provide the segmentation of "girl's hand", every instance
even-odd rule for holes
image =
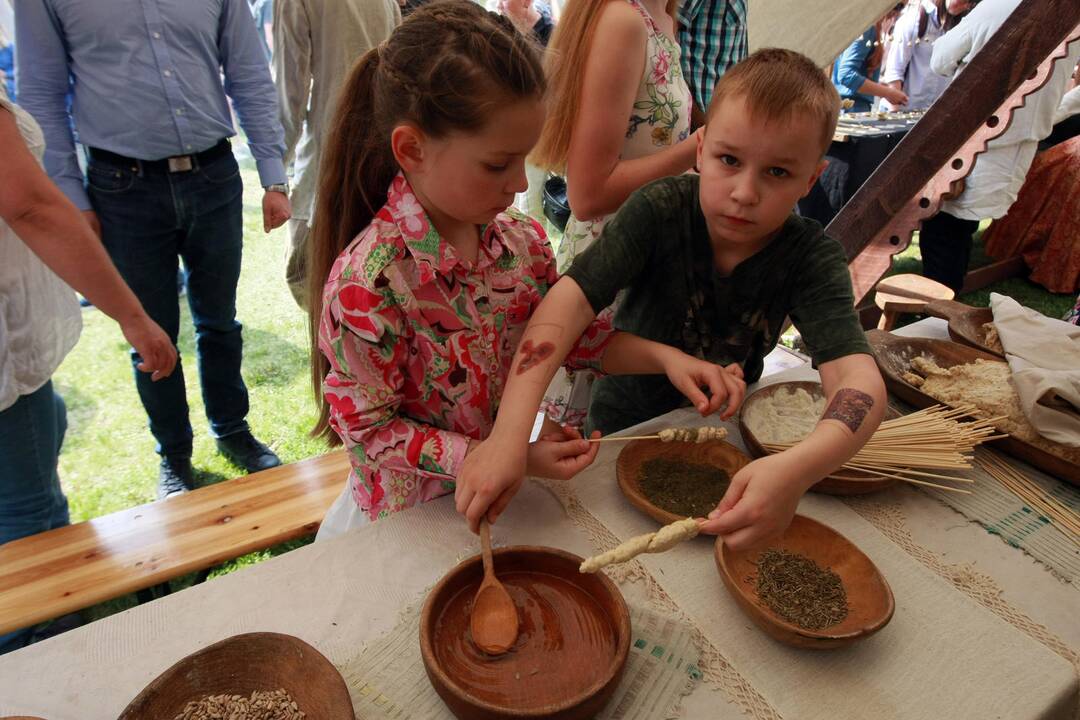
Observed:
[[[790,523],[801,497],[808,487],[806,478],[784,453],[761,457],[747,465],[734,476],[728,489],[718,506],[701,525],[701,532],[720,535],[727,546],[736,551],[760,545],[781,535]]]
[[[568,480],[593,462],[599,449],[599,444],[586,441],[576,429],[568,426],[556,432],[542,436],[537,441],[530,443],[527,455],[527,474],[551,479]],[[600,436],[599,431],[594,431],[592,437],[596,438]]]
[[[474,533],[478,533],[480,519],[486,515],[490,523],[494,523],[516,493],[524,478],[526,471],[527,444],[521,444],[501,442],[495,434],[477,445],[467,454],[457,477],[455,493],[455,505],[458,512],[464,515]]]
[[[693,357],[680,351],[676,351],[667,356],[663,362],[664,371],[673,385],[681,391],[702,416],[707,416],[724,408],[720,418],[725,419],[732,417],[741,404],[745,395],[746,387],[741,366],[737,363],[724,367]],[[708,388],[709,397],[703,392],[701,388]]]
[[[177,350],[165,332],[143,312],[136,320],[123,323],[121,328],[126,339],[143,359],[137,367],[140,371],[151,373],[151,380],[156,381],[169,376],[175,367],[177,360]]]

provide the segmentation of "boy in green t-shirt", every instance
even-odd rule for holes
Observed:
[[[706,130],[698,135],[698,175],[686,175],[654,181],[631,196],[592,247],[580,256],[535,311],[520,344],[491,436],[467,456],[457,481],[457,507],[475,528],[484,513],[493,521],[506,506],[523,479],[525,450],[542,392],[572,344],[596,314],[625,290],[615,317],[615,327],[724,366],[752,383],[761,376],[764,356],[775,346],[785,317],[792,317],[818,367],[829,406],[809,437],[790,450],[758,459],[736,474],[726,495],[701,527],[739,549],[780,534],[789,523],[801,495],[816,482],[837,469],[866,442],[880,423],[886,404],[885,389],[856,314],[844,250],[815,222],[792,214],[795,203],[809,191],[826,164],[823,158],[835,128],[840,99],[828,78],[806,57],[788,50],[766,49],[753,54],[721,77],[709,108]],[[606,434],[684,405],[685,378],[633,375],[601,378],[593,391],[588,423]],[[603,359],[609,376],[621,370],[620,335],[615,334]],[[663,373],[665,347],[656,345],[655,371]],[[696,403],[703,415],[719,403],[714,388],[713,399]],[[732,397],[722,417],[733,414],[741,397]]]

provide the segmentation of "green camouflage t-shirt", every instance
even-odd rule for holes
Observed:
[[[792,214],[769,245],[737,266],[729,277],[715,270],[708,230],[698,201],[699,177],[694,173],[653,181],[633,194],[605,227],[600,238],[574,261],[566,273],[580,285],[595,312],[604,309],[623,291],[615,320],[616,328],[681,349],[694,356],[720,364],[741,363],[747,383],[756,381],[762,373],[764,357],[776,346],[785,317],[790,316],[817,365],[852,354],[871,352],[856,314],[846,259],[841,244],[826,236],[818,222]],[[587,427],[611,433],[688,404],[663,374],[648,376],[607,376],[594,383]]]

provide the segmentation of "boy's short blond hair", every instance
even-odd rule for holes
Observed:
[[[786,122],[795,117],[808,115],[821,123],[821,155],[827,150],[834,134],[840,109],[840,98],[829,77],[806,56],[794,51],[777,48],[765,48],[755,52],[725,72],[716,85],[706,116],[706,123],[726,99],[743,97],[751,114],[765,120]]]

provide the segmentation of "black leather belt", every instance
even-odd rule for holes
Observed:
[[[214,161],[226,155],[231,152],[231,145],[228,139],[222,139],[218,144],[204,151],[193,154],[176,156],[163,159],[150,161],[127,157],[113,152],[92,147],[87,149],[91,159],[118,165],[126,165],[145,171],[167,172],[172,173],[187,172]]]

